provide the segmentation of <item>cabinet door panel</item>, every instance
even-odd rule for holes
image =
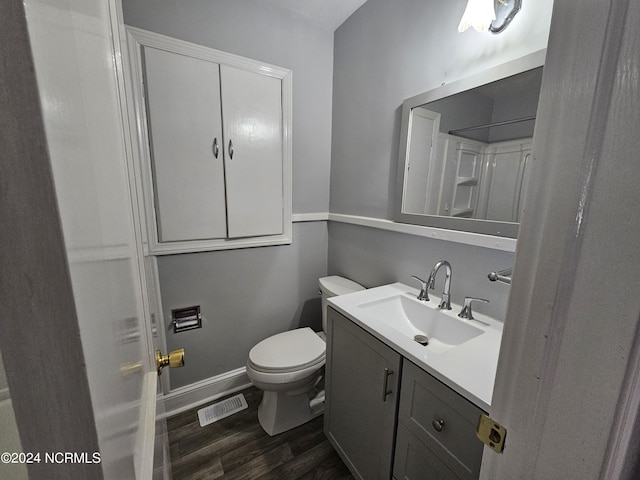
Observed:
[[[370,480],[390,478],[396,411],[401,363],[399,355],[374,337],[333,310],[329,308],[327,350],[327,368],[325,422],[325,431],[330,441],[357,478]],[[386,368],[392,372],[387,379],[388,394],[383,397]]]
[[[426,446],[415,436],[400,422],[398,425],[396,441],[394,464],[394,478],[398,480],[461,480],[458,476]]]
[[[469,480],[478,478],[483,450],[483,445],[476,437],[475,431],[478,419],[482,411],[455,392],[409,361],[405,361],[403,366],[402,393],[399,410],[399,421],[417,438],[425,445],[460,478]],[[434,422],[442,421],[442,425],[438,430]]]
[[[147,100],[147,115],[149,129],[158,234],[160,242],[223,238],[227,236],[224,180],[224,168],[222,150],[222,129],[220,113],[220,84],[218,64],[145,46],[144,51],[145,81]],[[218,157],[214,153],[214,138],[219,146]]]
[[[283,234],[283,179],[282,85],[279,79],[227,66],[221,64],[222,101],[225,143],[225,162],[227,185],[228,232],[230,238]]]

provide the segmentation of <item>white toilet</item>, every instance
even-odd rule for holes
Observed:
[[[323,377],[326,347],[324,332],[316,333],[309,326],[280,333],[261,341],[250,350],[246,368],[247,374],[253,385],[264,391],[263,397],[258,409],[259,422],[266,433],[272,436],[294,428],[322,414],[324,407]],[[345,278],[337,276],[319,278],[319,286],[322,299],[322,328],[326,331],[327,321],[327,298],[363,290],[363,286]]]

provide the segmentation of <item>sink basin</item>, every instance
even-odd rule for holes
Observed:
[[[429,302],[417,301],[418,289],[397,282],[344,295],[329,298],[328,303],[337,314],[336,321],[340,321],[340,316],[365,330],[387,346],[455,391],[486,411],[490,411],[492,395],[502,336],[502,323],[486,315],[476,312],[477,320],[463,320],[456,315],[463,307],[455,304],[452,310],[439,310],[437,295]],[[426,346],[414,338],[422,334],[429,339]],[[329,325],[329,337],[331,337],[331,325]]]
[[[365,303],[358,305],[362,310],[402,334],[412,339],[422,340],[421,336],[428,337],[428,344],[424,347],[435,353],[443,352],[468,341],[484,333],[483,329],[478,328],[450,314],[443,313],[434,306],[420,301],[407,294],[401,294]]]

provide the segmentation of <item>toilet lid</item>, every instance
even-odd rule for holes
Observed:
[[[326,346],[325,342],[309,327],[305,327],[277,334],[260,342],[249,351],[249,360],[255,368],[265,372],[280,372],[293,371],[309,367],[324,362]]]

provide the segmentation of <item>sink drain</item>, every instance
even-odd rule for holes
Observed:
[[[428,345],[429,341],[428,336],[419,334],[414,336],[414,340],[424,346]]]

